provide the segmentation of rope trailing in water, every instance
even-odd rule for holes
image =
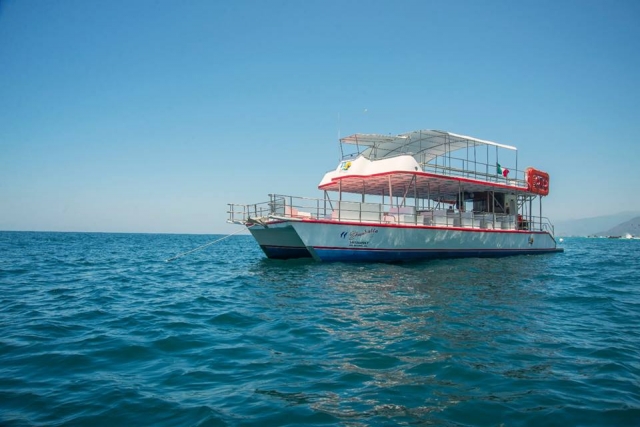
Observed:
[[[244,231],[244,228],[238,231],[206,244],[196,248],[183,253],[181,253],[173,257],[166,260],[164,261],[166,262],[170,262],[176,259],[180,258],[184,256],[203,249],[209,246],[228,238],[239,233]]]

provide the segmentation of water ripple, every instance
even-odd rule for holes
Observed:
[[[209,236],[2,232],[0,238],[0,397],[0,425],[185,425],[445,425],[637,425],[640,414],[640,242],[602,239],[566,239],[564,254],[491,259],[469,259],[395,265],[377,264],[324,264],[307,261],[267,261],[249,236],[238,236],[167,264],[165,259],[215,239]]]

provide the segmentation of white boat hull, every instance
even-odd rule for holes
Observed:
[[[464,257],[497,257],[526,254],[537,254],[563,251],[556,247],[556,242],[550,234],[542,231],[469,229],[450,227],[433,227],[346,223],[338,223],[326,221],[293,221],[289,223],[308,252],[315,259],[321,261],[355,261],[388,262],[441,258]]]
[[[277,259],[310,258],[311,255],[304,244],[300,239],[290,222],[272,222],[265,225],[256,224],[249,227],[250,232],[268,258]]]

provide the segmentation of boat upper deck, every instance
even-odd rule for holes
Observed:
[[[394,136],[374,134],[356,134],[341,139],[342,160],[336,169],[327,173],[319,185],[320,190],[379,195],[407,196],[406,189],[410,187],[421,196],[428,194],[453,195],[458,194],[463,186],[467,192],[493,191],[526,194],[533,196],[543,194],[532,189],[528,174],[529,168],[523,170],[519,168],[516,147],[438,130],[420,130]],[[546,183],[548,191],[548,174]]]

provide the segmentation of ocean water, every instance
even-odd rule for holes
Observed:
[[[566,238],[563,254],[493,259],[461,259],[402,264],[349,264],[267,260],[250,236],[235,236],[169,263],[166,259],[222,236],[0,232],[0,426],[224,426],[375,425],[510,426],[527,425],[640,426],[640,240]]]

